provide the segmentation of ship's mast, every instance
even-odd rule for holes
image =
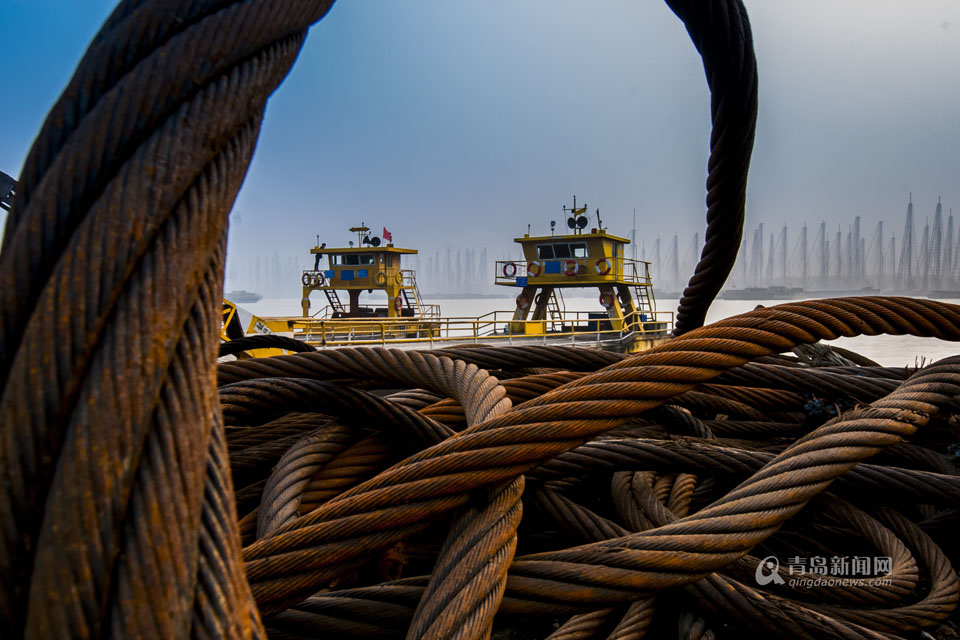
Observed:
[[[941,288],[941,262],[942,258],[941,254],[942,244],[942,205],[938,196],[931,237],[930,256],[930,283],[932,288]]]
[[[913,268],[913,246],[915,238],[913,214],[912,193],[910,193],[909,198],[905,223],[899,264],[897,272],[897,289],[901,291],[908,290],[913,288],[914,269]]]
[[[805,222],[801,231],[800,249],[802,258],[802,281],[801,285],[804,289],[807,287],[808,265],[807,240],[807,226]]]

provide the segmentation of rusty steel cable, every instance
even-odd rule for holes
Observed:
[[[589,600],[585,592],[593,590],[608,603],[611,590],[623,589],[624,594],[685,583],[732,562],[767,537],[808,500],[863,457],[910,434],[960,394],[960,361],[925,369],[885,399],[825,425],[794,444],[717,503],[675,523],[616,541],[616,557],[608,552],[614,549],[605,543],[518,558],[511,570],[511,584],[521,593],[549,590],[558,601],[570,596],[574,584],[581,585],[576,602]],[[657,552],[668,548],[684,554],[684,571],[673,570],[668,557]],[[575,575],[585,566],[591,566],[589,587]]]
[[[382,545],[391,539],[376,521],[385,523],[390,510],[388,496],[395,491],[402,491],[408,509],[416,501],[431,510],[445,504],[462,504],[463,494],[455,500],[450,481],[456,478],[458,493],[472,487],[479,488],[516,475],[535,466],[537,460],[559,454],[643,411],[754,356],[790,348],[795,343],[856,333],[899,332],[905,327],[953,339],[960,338],[960,327],[954,320],[960,316],[959,308],[941,303],[887,298],[862,298],[813,303],[762,309],[720,322],[560,387],[501,417],[473,427],[406,460],[399,465],[297,521],[295,528],[257,542],[244,551],[254,591],[262,606],[294,598],[322,584],[333,569],[322,542],[335,521],[341,521],[338,531],[361,526],[355,516],[363,513],[374,519],[365,523],[378,529]],[[945,320],[938,326],[915,321],[918,307]],[[439,459],[457,460],[456,470],[440,472]],[[449,487],[439,493],[426,488],[431,484]],[[276,554],[282,554],[282,562],[268,560]]]
[[[574,477],[582,481],[593,475],[598,476],[620,470],[645,470],[662,472],[679,470],[745,479],[773,459],[776,455],[770,452],[750,450],[683,438],[674,440],[624,439],[596,440],[561,455],[532,471],[528,476],[544,482],[557,478]],[[863,463],[837,479],[833,490],[897,503],[920,502],[944,506],[960,504],[960,476]]]
[[[733,268],[741,241],[745,209],[747,178],[753,146],[758,108],[758,78],[750,25],[745,8],[740,2],[697,2],[693,0],[666,0],[669,6],[683,22],[703,61],[706,78],[711,91],[711,110],[712,128],[708,166],[704,246],[699,260],[680,300],[673,334],[680,335],[703,325],[707,311]]]
[[[227,341],[220,344],[219,357],[227,356],[258,349],[280,349],[292,352],[310,352],[316,349],[300,340],[285,336],[272,334],[245,336],[245,337]]]
[[[178,4],[130,2],[120,4],[95,40],[44,125],[26,161],[0,253],[0,358],[3,489],[0,510],[12,525],[4,528],[0,545],[0,624],[11,633],[97,635],[110,629],[131,635],[262,635],[239,567],[232,561],[209,563],[205,554],[222,547],[228,561],[237,542],[231,499],[204,502],[204,496],[230,496],[229,481],[213,494],[204,488],[221,481],[224,470],[205,474],[205,456],[219,410],[204,381],[213,373],[227,215],[252,155],[266,99],[292,66],[310,20],[321,17],[330,4],[313,3],[309,16],[272,3],[191,2]],[[157,513],[176,504],[179,513],[143,534],[137,513]],[[226,527],[201,528],[201,517],[214,517]],[[169,550],[155,557],[143,543]],[[33,367],[36,357],[49,366]]]

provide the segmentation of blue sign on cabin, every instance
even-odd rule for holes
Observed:
[[[516,286],[523,287],[527,286],[527,277],[517,277],[516,280]]]
[[[357,272],[357,277],[360,278],[368,278],[369,274],[367,269],[359,269]]]
[[[335,271],[331,270],[325,270],[323,273],[325,279],[331,280],[334,279],[335,275]]]
[[[548,261],[544,263],[544,274],[550,274],[555,275],[561,273],[561,261]]]
[[[354,280],[354,270],[347,270],[345,269],[340,271],[340,279],[343,281],[350,281]]]

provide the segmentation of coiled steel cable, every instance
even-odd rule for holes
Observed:
[[[856,333],[899,332],[906,327],[947,338],[960,339],[960,308],[942,303],[890,298],[864,298],[839,300],[762,309],[712,325],[556,389],[499,418],[477,425],[413,457],[299,520],[290,531],[284,530],[245,549],[249,575],[259,602],[270,610],[270,603],[294,598],[297,591],[305,592],[326,580],[333,567],[325,568],[323,541],[334,522],[359,522],[354,516],[368,513],[364,528],[374,526],[386,537],[391,492],[401,491],[407,504],[416,499],[439,507],[438,496],[452,497],[450,481],[456,478],[459,492],[515,477],[541,460],[567,450],[678,393],[717,375],[724,369],[743,364],[747,358],[790,348],[795,344]],[[944,320],[937,324],[917,321],[918,308]],[[280,563],[269,559],[276,554],[283,554]],[[297,566],[309,565],[309,576]]]

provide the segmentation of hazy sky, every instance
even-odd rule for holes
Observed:
[[[529,224],[542,233],[574,194],[600,212],[611,231],[627,234],[635,207],[640,235],[650,247],[658,235],[689,234],[703,227],[706,167],[709,139],[709,98],[700,59],[680,22],[661,0],[485,0],[342,0],[311,31],[296,66],[270,102],[256,155],[232,216],[229,256],[305,253],[316,234],[334,246],[351,238],[345,229],[363,220],[375,229],[390,228],[397,243],[426,250],[482,244],[505,249]],[[960,0],[748,0],[760,76],[760,114],[748,195],[748,224],[840,224],[845,231],[854,215],[889,220],[899,237],[908,192],[912,190],[919,223],[932,216],[938,195],[960,214],[960,80]],[[33,136],[113,2],[101,0],[0,0],[0,57],[4,62],[4,95],[0,103],[0,170],[17,176]]]

